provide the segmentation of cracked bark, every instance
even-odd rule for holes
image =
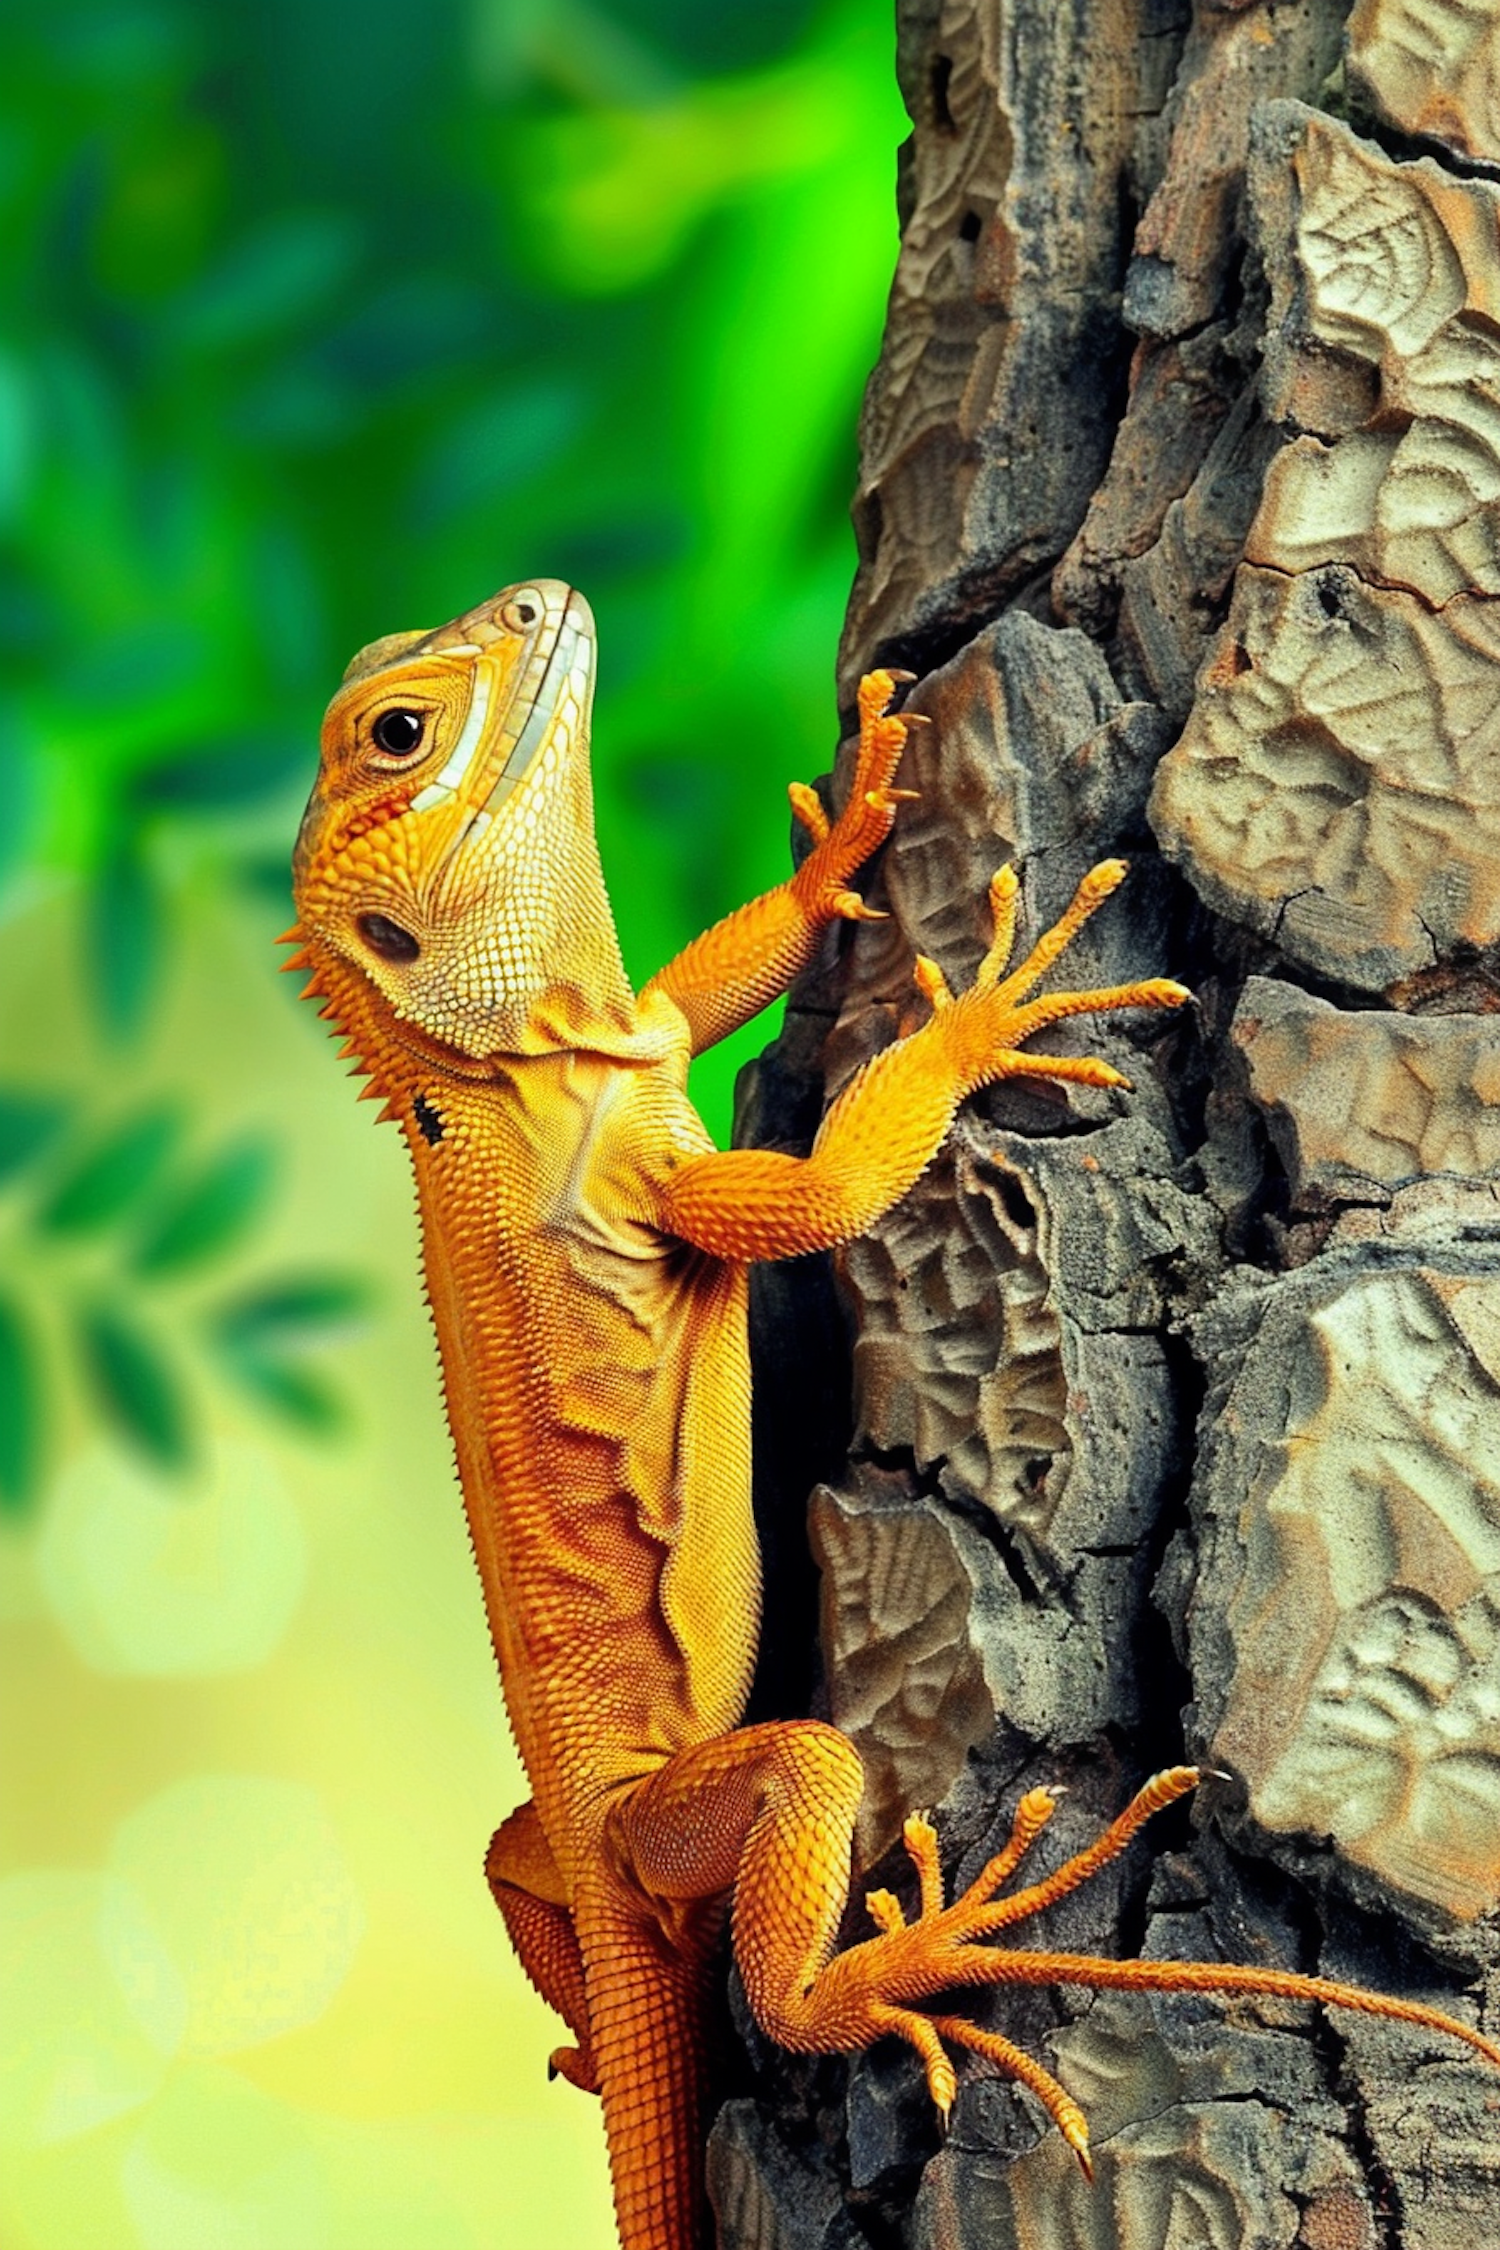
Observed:
[[[1075,1849],[1151,1769],[1187,1754],[1233,1776],[1035,1933],[1056,1947],[1280,1962],[1500,2018],[1500,1048],[1500,187],[1500,16],[1453,0],[901,0],[898,67],[914,130],[900,166],[901,256],[862,429],[858,572],[840,659],[841,707],[876,660],[919,669],[908,807],[870,889],[889,922],[842,932],[744,1089],[742,1139],[801,1148],[847,1075],[917,1019],[916,949],[964,983],[982,951],[985,883],[1002,859],[1020,864],[1028,927],[1044,927],[1094,859],[1124,850],[1134,873],[1068,960],[1069,982],[1171,972],[1200,995],[1194,1019],[1071,1026],[1058,1049],[1104,1053],[1135,1082],[1127,1099],[1020,1084],[970,1105],[938,1164],[833,1277],[806,1266],[757,1279],[759,1498],[776,1547],[761,1711],[817,1707],[849,1730],[868,1764],[861,1877],[912,1892],[892,1842],[907,1808],[935,1805],[951,1881],[975,1874],[1026,1786],[1069,1785],[1046,1854]],[[1026,2095],[971,2073],[941,2147],[914,2060],[889,2048],[845,2064],[772,2051],[740,2008],[745,2057],[715,2131],[709,2173],[723,2241],[742,2250],[1189,2250],[1487,2250],[1500,2236],[1499,2091],[1473,2060],[1372,2020],[1182,2001],[1017,1993],[991,2018],[1053,2066],[1090,2113],[1100,2178],[1091,2192]],[[787,1533],[808,1492],[816,1586]],[[798,1659],[815,1603],[822,1619],[820,1680]]]

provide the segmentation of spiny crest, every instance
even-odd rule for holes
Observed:
[[[349,1076],[363,1080],[357,1098],[361,1101],[379,1100],[385,1102],[376,1122],[399,1122],[401,1113],[384,1088],[372,1078],[372,1067],[365,1058],[359,1037],[349,1034],[336,997],[329,994],[312,960],[305,933],[298,924],[294,924],[274,941],[277,945],[293,945],[297,949],[279,966],[286,971],[313,971],[299,998],[320,998],[324,1003],[318,1010],[319,1019],[328,1021],[342,1041],[337,1051],[337,1060],[354,1062]]]
[[[312,979],[299,996],[305,999],[321,991],[310,948],[300,924],[295,923],[272,942],[278,946],[290,945],[296,948],[278,967],[281,973],[300,973],[312,971]]]

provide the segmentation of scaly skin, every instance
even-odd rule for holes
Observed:
[[[890,786],[913,716],[889,713],[896,675],[873,673],[860,688],[861,742],[850,801],[831,825],[810,789],[791,791],[814,847],[795,876],[704,934],[635,996],[624,976],[594,839],[587,755],[594,625],[581,596],[555,581],[506,591],[438,632],[392,636],[359,654],[327,713],[321,771],[296,850],[297,957],[411,1150],[450,1422],[506,1703],[534,1796],[496,1832],[486,1870],[522,1965],[574,2034],[555,2067],[602,2098],[623,2250],[689,2250],[702,2239],[701,2120],[709,1976],[726,1910],[749,2001],[768,2034],[799,2051],[853,2052],[890,2033],[916,2047],[942,2113],[956,2089],[948,2047],[972,2049],[1032,2087],[1087,2166],[1087,2130],[1077,2106],[1041,2066],[994,2032],[914,2005],[954,1986],[1033,1982],[1267,1994],[1336,2002],[1447,2031],[1500,2065],[1500,2048],[1438,2011],[1275,1970],[1064,1956],[982,1943],[1088,1879],[1157,1808],[1195,1785],[1194,1768],[1158,1774],[1094,1847],[1038,1885],[995,1899],[1054,1808],[1045,1789],[1022,1799],[1010,1843],[955,1905],[944,1907],[933,1831],[918,1817],[906,1825],[923,1905],[910,1926],[888,1892],[868,1897],[878,1935],[835,1957],[862,1772],[848,1739],[812,1721],[739,1729],[756,1645],[760,1573],[751,1517],[745,1263],[845,1242],[887,1211],[929,1163],[964,1096],[1008,1074],[1122,1086],[1107,1064],[1018,1052],[1033,1031],[1070,1014],[1177,1005],[1188,995],[1166,980],[1032,1000],[1036,982],[1125,874],[1117,860],[1094,869],[1059,926],[1008,976],[1017,884],[1003,869],[990,887],[995,939],[971,991],[954,998],[932,962],[915,964],[932,1018],[868,1065],[832,1105],[809,1158],[714,1150],[685,1094],[688,1058],[762,1009],[810,960],[829,922],[868,915],[850,881],[890,830],[902,793]]]

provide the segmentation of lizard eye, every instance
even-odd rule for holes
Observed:
[[[394,708],[381,712],[371,728],[372,739],[378,749],[390,756],[404,758],[411,756],[421,745],[425,732],[425,714],[408,708]]]

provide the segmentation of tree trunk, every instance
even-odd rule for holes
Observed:
[[[1014,858],[1033,935],[1096,859],[1123,850],[1133,876],[1067,957],[1067,984],[1176,973],[1199,995],[1194,1018],[1085,1021],[1059,1048],[1106,1055],[1134,1081],[1129,1097],[1017,1084],[969,1105],[939,1163],[836,1273],[852,1336],[852,1446],[827,1287],[809,1266],[760,1279],[760,1474],[773,1522],[811,1497],[826,1709],[866,1758],[865,1866],[887,1854],[907,1808],[935,1805],[951,1881],[971,1878],[1034,1782],[1069,1785],[1047,1849],[1076,1848],[1150,1770],[1188,1756],[1229,1774],[1047,1921],[1052,1946],[1292,1965],[1482,2014],[1500,1886],[1500,1131],[1500,669],[1500,11],[1480,0],[1198,0],[903,0],[899,69],[915,131],[901,162],[903,240],[883,352],[866,400],[857,523],[862,557],[842,652],[841,705],[877,660],[917,669],[914,787],[870,894],[890,922],[845,931],[750,1088],[745,1137],[803,1146],[827,1097],[925,1007],[910,983],[916,949],[966,984],[983,949],[988,876]],[[890,2045],[853,2064],[794,2061],[747,2031],[747,2072],[717,2124],[709,2169],[724,2243],[758,2249],[1491,2250],[1500,2237],[1499,2087],[1476,2057],[1380,2022],[1293,2007],[1040,1993],[1007,1997],[988,2017],[1054,2067],[1091,2116],[1100,2176],[1091,2190],[1028,2096],[970,2066],[943,2146],[913,2059]],[[795,1704],[799,1590],[782,1529],[762,1708]]]

